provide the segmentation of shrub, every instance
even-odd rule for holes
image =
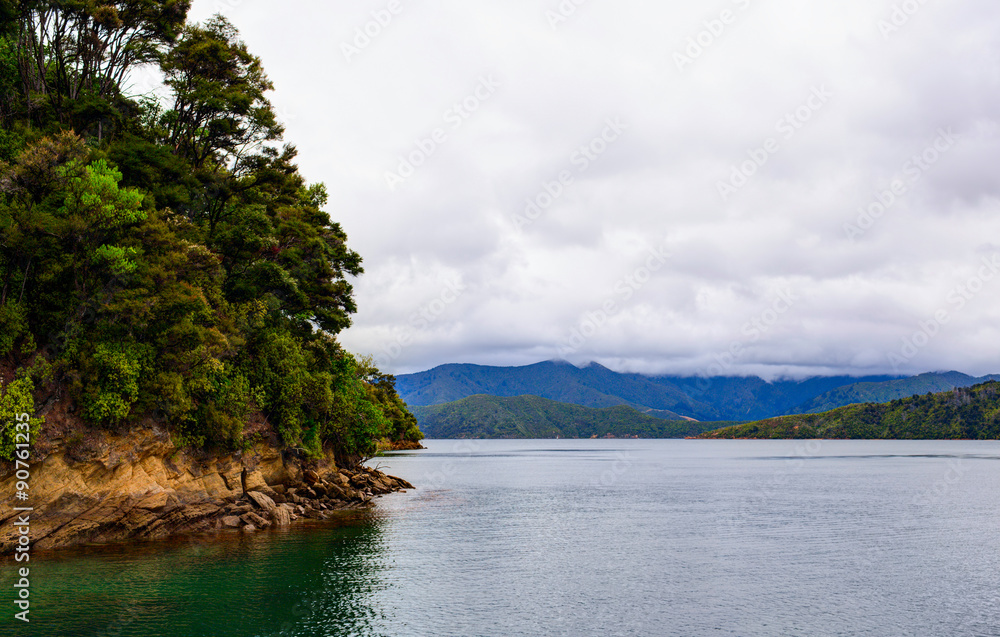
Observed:
[[[29,437],[32,442],[40,430],[43,419],[33,417],[35,413],[34,399],[32,395],[33,383],[28,374],[22,374],[17,378],[6,385],[0,384],[0,445],[0,457],[9,460],[13,460],[17,442],[25,442],[22,437],[19,441],[16,436],[17,430],[18,417],[23,414],[29,414]]]

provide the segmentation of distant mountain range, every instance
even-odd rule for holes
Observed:
[[[954,439],[995,440],[1000,438],[1000,383],[992,381],[972,387],[957,388],[938,393],[917,395],[881,403],[856,404],[817,414],[804,414],[785,416],[732,426],[704,434],[702,438],[727,438],[788,439],[800,438],[847,439]]]
[[[565,404],[591,408],[625,406],[647,415],[663,419],[689,418],[699,421],[755,421],[781,415],[819,412],[858,402],[884,402],[914,395],[972,386],[989,380],[1000,380],[1000,374],[978,378],[956,372],[930,373],[912,377],[875,376],[859,377],[839,376],[769,382],[757,377],[714,377],[710,378],[659,376],[615,372],[596,363],[578,367],[563,361],[549,361],[521,367],[495,367],[466,364],[448,364],[426,371],[397,377],[397,391],[413,409],[426,434],[434,435],[427,430],[432,412],[440,423],[447,412],[450,426],[457,426],[454,413],[472,414],[468,404],[454,410],[427,411],[419,408],[456,402],[474,396],[513,397],[534,396]],[[480,399],[474,411],[480,419],[488,405]],[[492,403],[494,409],[510,409],[510,405]]]
[[[551,361],[520,367],[493,367],[463,364],[444,365],[425,372],[397,377],[397,390],[407,404],[420,406],[441,404],[456,401],[473,395],[514,396],[533,395],[565,403],[597,408],[624,405],[632,406],[641,411],[652,409],[671,411],[681,415],[691,415],[698,420],[711,419],[714,412],[712,406],[688,395],[680,388],[642,375],[617,373],[595,363],[579,368],[565,362]]]
[[[440,405],[410,407],[427,438],[584,438],[612,436],[616,437],[677,438],[693,436],[725,426],[731,423],[706,423],[680,419],[668,420],[641,413],[631,407],[623,405],[595,408],[557,402],[535,396],[501,397],[482,395],[476,395]]]

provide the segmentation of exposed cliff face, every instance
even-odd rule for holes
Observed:
[[[30,538],[34,549],[45,550],[85,543],[161,538],[176,533],[199,532],[230,527],[251,531],[274,524],[285,525],[301,517],[324,518],[334,509],[367,506],[373,496],[413,485],[367,468],[355,472],[338,468],[331,458],[307,463],[267,442],[239,455],[215,455],[178,449],[164,430],[150,427],[119,436],[96,432],[84,454],[62,440],[30,467],[30,499],[25,503],[14,499],[17,481],[13,466],[6,463],[0,469],[0,493],[6,505],[0,512],[0,552],[9,555],[18,540],[18,530],[10,523],[16,506],[32,506]]]

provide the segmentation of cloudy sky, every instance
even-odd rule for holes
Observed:
[[[384,369],[402,374],[449,362],[514,365],[558,358],[632,371],[767,376],[957,370],[972,373],[1000,372],[1000,6],[993,0],[955,2],[735,0],[696,3],[673,0],[507,0],[491,2],[404,0],[307,1],[195,0],[192,19],[222,12],[236,25],[277,86],[273,98],[308,179],[329,185],[331,215],[343,224],[367,271],[355,284],[360,311],[341,339],[350,350],[376,355]]]

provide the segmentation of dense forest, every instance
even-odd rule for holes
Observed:
[[[0,454],[9,457],[13,448],[13,413],[36,413],[38,399],[63,400],[85,426],[124,431],[150,419],[165,424],[180,445],[241,449],[266,435],[315,457],[325,448],[352,462],[372,454],[379,440],[419,440],[416,422],[396,393],[393,377],[380,372],[369,360],[344,351],[335,338],[356,311],[350,278],[362,273],[361,257],[348,247],[345,232],[324,210],[328,195],[323,184],[307,182],[295,166],[296,148],[282,142],[283,130],[267,97],[272,87],[259,58],[250,52],[228,20],[219,15],[201,25],[187,22],[187,0],[71,1],[43,2],[0,0],[0,371],[5,378],[0,408]],[[130,87],[136,70],[159,68],[165,85],[155,94],[135,94]]]
[[[909,397],[879,404],[869,403],[846,406],[825,413],[787,416],[738,425],[704,434],[704,438],[771,438],[886,439],[960,439],[989,440],[1000,439],[1000,382],[992,381],[969,388],[956,388],[946,392]]]
[[[623,405],[600,408],[593,408],[558,402],[536,396],[498,397],[486,395],[477,395],[441,405],[411,407],[423,431],[433,438],[580,438],[601,437],[680,438],[696,435],[723,426],[724,423],[703,423],[678,418],[669,420],[642,413],[631,407]]]

